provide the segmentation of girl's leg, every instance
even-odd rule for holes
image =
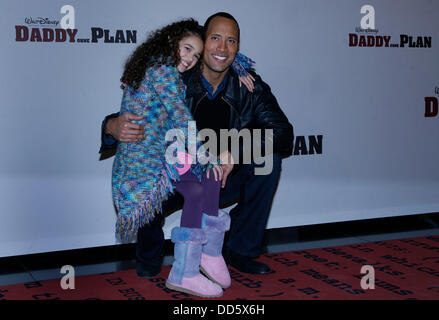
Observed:
[[[220,189],[221,184],[220,180],[216,182],[212,171],[208,179],[205,173],[200,183],[198,179],[193,173],[189,171],[180,177],[180,181],[175,183],[176,190],[184,196],[184,202],[181,220],[181,226],[191,228],[201,228],[202,214],[204,213],[211,216],[217,216],[218,214]]]
[[[203,205],[204,187],[190,171],[180,177],[180,181],[175,184],[176,190],[184,196],[184,203],[180,227],[175,227],[171,233],[171,239],[174,244],[174,261],[166,285],[170,289],[184,292],[204,297],[220,297],[223,293],[221,287],[200,274],[200,266],[203,247],[207,241],[207,236],[205,230],[201,228],[203,211]]]
[[[205,275],[223,288],[228,288],[231,284],[231,278],[226,264],[222,255],[222,251],[224,236],[225,232],[229,229],[230,219],[226,211],[219,211],[219,205],[220,181],[216,181],[212,172],[211,171],[210,178],[204,177],[204,188],[205,194],[204,198],[202,222],[202,227],[205,231],[207,241],[203,248],[201,257],[200,268]]]
[[[201,228],[201,222],[203,211],[203,200],[204,192],[202,184],[198,181],[197,177],[190,171],[188,171],[180,177],[180,181],[179,181],[174,184],[177,192],[178,192],[184,197],[184,201],[182,213],[180,226],[190,228]]]
[[[204,192],[203,201],[202,211],[206,214],[212,216],[218,216],[219,201],[221,181],[215,181],[215,178],[213,172],[210,172],[210,176],[208,179],[206,173],[203,177],[202,183]]]

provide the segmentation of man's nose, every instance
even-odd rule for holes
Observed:
[[[224,41],[220,41],[217,48],[218,50],[225,51],[227,48],[226,42]]]

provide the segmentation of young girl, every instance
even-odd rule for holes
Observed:
[[[174,252],[174,261],[166,286],[172,289],[204,297],[218,297],[222,295],[222,288],[230,286],[230,275],[221,253],[224,234],[229,228],[230,220],[227,213],[218,210],[220,185],[222,170],[217,158],[204,151],[201,143],[196,143],[198,161],[189,161],[192,157],[185,152],[176,153],[179,162],[173,163],[166,161],[166,152],[170,142],[165,139],[166,133],[173,129],[180,134],[176,137],[180,145],[186,146],[188,135],[188,122],[194,120],[185,103],[185,87],[179,74],[195,67],[201,58],[204,45],[204,30],[194,19],[188,19],[171,24],[152,33],[145,42],[136,49],[127,62],[121,79],[124,89],[120,114],[127,112],[143,116],[141,123],[145,128],[145,139],[137,143],[119,143],[113,167],[112,184],[113,199],[118,213],[116,228],[117,239],[125,242],[135,240],[138,228],[152,220],[157,213],[161,213],[161,204],[175,190],[183,195],[184,203],[180,226],[172,229],[171,240],[175,243]],[[243,67],[235,64],[241,75]],[[242,79],[243,83],[248,83],[249,78]],[[200,269],[206,274],[208,278],[200,274]]]

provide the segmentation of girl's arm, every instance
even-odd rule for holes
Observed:
[[[254,64],[255,66],[255,61],[254,61],[243,54],[239,52],[237,52],[234,62],[232,63],[232,67],[237,74],[238,74],[240,82],[240,87],[242,83],[243,84],[244,84],[250,92],[253,92],[255,79],[254,78],[248,71],[253,70]]]
[[[185,93],[186,87],[182,81],[179,73],[175,67],[163,65],[159,67],[156,67],[150,75],[150,81],[158,97],[166,110],[170,119],[172,119],[169,129],[179,129],[174,132],[179,133],[177,136],[178,143],[189,147],[188,143],[189,133],[188,126],[190,121],[194,121],[193,117],[185,102]],[[201,142],[195,141],[190,141],[196,145],[196,150],[189,150],[189,153],[197,152],[198,159],[202,164],[213,163],[213,162],[217,163],[217,159],[204,151]],[[195,136],[198,134],[195,127]]]

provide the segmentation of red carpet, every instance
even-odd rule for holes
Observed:
[[[408,299],[435,300],[439,299],[439,235],[423,238],[396,240],[335,247],[262,255],[259,260],[270,265],[275,273],[268,275],[252,275],[241,273],[230,267],[232,285],[220,299],[229,300],[243,299],[254,300],[297,300],[301,299],[314,300],[357,300],[364,299],[383,300],[399,300]],[[201,299],[190,295],[169,290],[164,285],[171,266],[165,266],[157,277],[150,279],[141,279],[136,276],[135,270],[130,270],[104,274],[76,277],[74,290],[63,290],[60,285],[60,279],[0,287],[0,300],[29,300],[66,299],[139,300],[169,300]],[[374,266],[375,289],[361,289],[361,278],[369,273],[360,274],[363,265]]]

